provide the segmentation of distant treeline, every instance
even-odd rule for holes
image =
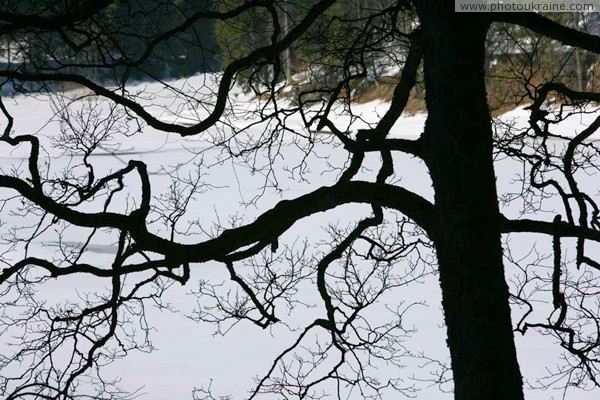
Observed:
[[[70,0],[3,0],[1,8],[0,33],[0,68],[17,70],[27,73],[76,73],[101,83],[178,78],[204,72],[220,71],[230,63],[275,40],[279,40],[299,24],[316,0],[278,0],[271,2],[252,0],[116,0],[93,16],[57,29],[40,27],[9,29],[23,22],[10,20],[12,16],[50,17],[67,13],[79,2]],[[384,98],[392,93],[406,53],[406,36],[418,26],[415,14],[406,4],[395,0],[347,0],[335,2],[291,47],[280,54],[262,58],[240,73],[241,81],[268,81],[273,79],[303,86],[310,80],[316,92],[334,87],[339,81],[355,74],[361,77],[348,80],[347,91],[367,101],[375,97]],[[542,40],[530,31],[513,26],[493,25],[488,36],[486,69],[490,78],[489,93],[500,104],[518,99],[519,93],[503,99],[506,92],[515,92],[515,85],[537,84],[551,78],[580,89],[596,85],[598,78],[597,58],[579,50],[557,46],[548,40]],[[600,14],[564,13],[552,16],[565,25],[598,34],[600,30]],[[38,88],[48,83],[28,83],[24,87],[18,80],[4,83],[2,92]],[[526,58],[532,70],[524,74],[511,71],[512,65],[522,65]],[[425,98],[417,84],[415,98]]]
[[[27,73],[38,72],[47,73],[80,74],[99,82],[114,81],[176,78],[202,72],[217,71],[221,68],[221,58],[215,34],[215,20],[201,17],[215,10],[216,0],[118,0],[102,9],[101,13],[60,29],[33,26],[25,29],[18,29],[0,36],[0,68],[16,70]],[[2,4],[3,17],[0,21],[0,27],[5,32],[19,21],[16,16],[28,16],[39,18],[68,14],[74,2],[65,0],[4,0]],[[11,15],[15,15],[15,20],[11,22]]]

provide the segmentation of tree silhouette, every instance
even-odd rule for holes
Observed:
[[[596,287],[599,265],[593,255],[593,243],[600,242],[597,194],[579,181],[582,174],[595,172],[598,149],[589,139],[600,126],[600,116],[570,139],[559,131],[560,123],[574,115],[590,113],[590,104],[599,101],[598,87],[574,88],[558,74],[537,74],[546,61],[528,47],[511,58],[516,104],[529,104],[529,126],[520,128],[492,123],[486,91],[486,36],[493,23],[519,26],[556,43],[598,55],[600,37],[562,25],[542,15],[529,13],[456,14],[450,1],[370,1],[349,14],[337,0],[301,1],[260,0],[193,7],[186,1],[45,1],[4,2],[0,11],[0,31],[21,47],[21,61],[0,70],[5,85],[42,92],[59,84],[88,90],[78,101],[56,95],[53,106],[62,134],[50,145],[38,134],[14,131],[15,122],[4,97],[0,105],[4,118],[3,148],[29,148],[26,164],[1,171],[2,209],[10,210],[11,222],[2,225],[1,334],[14,345],[0,357],[0,391],[4,398],[124,398],[128,395],[101,375],[102,366],[135,350],[153,350],[145,310],[150,304],[171,308],[162,296],[173,283],[188,284],[191,277],[202,278],[201,263],[218,262],[225,268],[235,289],[203,279],[195,290],[200,305],[193,318],[215,324],[221,332],[242,320],[266,327],[285,323],[286,311],[304,302],[297,294],[306,285],[317,289],[322,314],[298,330],[296,342],[282,352],[250,391],[249,398],[322,398],[321,385],[335,380],[340,394],[352,387],[364,398],[380,398],[391,388],[411,396],[413,388],[398,379],[376,380],[371,366],[380,361],[396,365],[411,354],[401,341],[409,329],[401,324],[406,307],[393,310],[395,320],[370,322],[368,310],[396,289],[427,274],[430,268],[439,274],[455,399],[521,399],[525,396],[512,332],[538,331],[552,334],[571,357],[558,374],[570,383],[597,385],[600,337]],[[237,216],[196,233],[182,227],[185,212],[200,205],[202,194],[215,188],[202,179],[216,165],[234,159],[263,177],[262,193],[279,189],[276,170],[291,149],[281,143],[291,137],[302,158],[290,171],[302,179],[317,145],[333,141],[349,155],[336,181],[265,209],[251,222]],[[197,174],[184,175],[172,170],[168,192],[156,194],[146,164],[134,159],[106,173],[89,156],[109,148],[115,137],[141,135],[148,128],[185,136],[207,135],[222,152],[217,162],[196,159]],[[196,53],[212,63],[216,50],[195,40],[199,21],[217,21],[240,35],[256,33],[234,28],[253,23],[251,15],[264,16],[260,40],[226,39],[246,46],[229,51],[214,92],[193,88],[192,92],[158,78],[149,66],[155,58],[169,64],[169,48],[177,55],[182,43],[199,47]],[[331,226],[328,248],[311,255],[308,244],[288,243],[286,233],[298,221],[352,202],[370,206],[371,214],[350,227]],[[351,99],[360,85],[377,85],[381,66],[402,66],[388,110],[373,124],[358,129]],[[530,271],[533,267],[519,263],[501,243],[502,234],[541,233],[553,246],[552,274]],[[522,217],[508,219],[500,210],[493,160],[504,156],[523,163],[522,190],[514,195],[524,202]],[[88,293],[51,307],[37,296],[36,288],[78,276],[94,276],[109,290]],[[431,202],[393,180],[400,152],[421,159],[428,168],[435,195]],[[423,133],[415,140],[389,137],[417,85],[425,86],[427,119]],[[162,83],[174,115],[193,109],[199,118],[191,123],[161,117],[159,97],[128,90],[129,79],[140,76]],[[242,79],[255,94],[253,107],[242,112],[258,121],[236,126],[233,84]],[[53,172],[43,157],[45,146],[55,146],[81,161],[63,171]],[[84,256],[102,234],[110,238],[112,263],[97,265]],[[309,78],[287,86],[289,48],[294,50],[294,64],[311,72]],[[36,257],[33,243],[51,233],[56,252],[52,258]],[[550,196],[561,199],[562,209],[526,218],[527,207],[541,211],[540,202]],[[304,356],[294,356],[315,331],[324,338]],[[365,178],[365,159],[374,153],[381,158],[379,170]],[[505,263],[520,267],[523,277],[507,283]],[[538,296],[551,305],[547,319],[537,319]],[[575,262],[566,263],[563,247],[575,247]],[[530,310],[511,321],[511,304]],[[176,25],[158,23],[164,15],[179,15]],[[196,398],[213,398],[209,388],[196,390]],[[76,245],[65,239],[72,230],[83,239]],[[350,116],[350,124],[341,125],[338,115]],[[424,255],[429,248],[435,250],[435,261]],[[300,115],[302,127],[290,120]],[[260,125],[258,137],[249,131]]]

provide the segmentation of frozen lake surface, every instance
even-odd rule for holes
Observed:
[[[176,240],[189,243],[205,240],[214,221],[226,224],[232,215],[246,224],[283,199],[290,199],[336,182],[341,168],[347,164],[347,153],[325,132],[307,157],[303,151],[306,142],[289,135],[281,139],[272,174],[251,166],[265,165],[267,159],[233,159],[215,143],[229,134],[226,127],[183,139],[175,134],[166,134],[145,126],[135,135],[114,137],[100,152],[89,157],[98,177],[109,173],[133,160],[142,160],[150,171],[154,199],[169,191],[172,176],[186,177],[199,171],[203,187],[195,196],[185,217],[186,221],[199,221],[192,229],[193,235],[178,235]],[[197,289],[199,280],[228,282],[228,273],[223,264],[212,262],[192,266],[190,280],[186,286],[172,285],[163,297],[177,312],[148,307],[147,320],[152,329],[150,338],[156,350],[150,353],[134,352],[106,367],[106,375],[121,379],[121,386],[130,390],[138,389],[142,399],[150,400],[191,398],[192,389],[210,385],[214,393],[245,399],[259,377],[269,369],[273,359],[296,339],[303,325],[325,314],[314,285],[302,284],[297,296],[305,304],[281,313],[282,323],[265,330],[246,322],[239,323],[224,335],[215,334],[215,325],[191,321],[186,315],[193,315],[197,299],[189,293]],[[366,315],[376,321],[390,318],[386,308],[415,303],[404,315],[403,325],[413,331],[403,343],[414,354],[447,363],[447,353],[437,277],[434,271],[423,269],[424,276],[413,283],[395,289]],[[46,152],[40,156],[41,163],[48,166],[48,175],[81,168],[81,157],[67,153],[53,145],[60,136],[60,124],[55,115],[58,106],[48,97],[19,97],[4,100],[15,119],[14,134],[33,133],[42,140]],[[280,240],[281,244],[308,242],[311,251],[319,251],[329,241],[328,226],[332,224],[346,227],[371,214],[370,208],[363,205],[346,205],[299,221]],[[516,334],[517,349],[524,379],[535,387],[538,380],[557,368],[562,352],[551,337],[531,332],[524,336]],[[401,377],[405,386],[416,385],[422,389],[415,398],[434,400],[451,399],[453,395],[428,382],[437,365],[418,357],[406,357],[403,368],[376,362],[376,374],[381,377]],[[37,295],[51,303],[75,300],[81,293],[107,290],[107,284],[98,278],[80,275],[48,282]],[[406,155],[394,155],[395,182],[431,201],[433,197],[431,182],[423,162]],[[177,99],[156,95],[148,109],[163,120],[189,124],[207,114],[205,110],[193,110]],[[551,255],[551,239],[536,235],[512,235],[504,238],[515,260],[526,256],[534,245],[540,254]],[[95,236],[82,260],[99,264],[112,262],[115,238],[101,231]],[[517,177],[523,170],[515,161],[499,159],[496,164],[499,195],[518,190]],[[24,170],[30,148],[24,145],[14,148],[0,143],[0,167],[3,171]],[[28,251],[29,256],[52,259],[58,256],[57,232],[51,229],[36,238]],[[422,130],[427,115],[419,114],[400,118],[390,133],[395,137],[416,138]],[[356,106],[355,110],[365,121],[354,122],[355,130],[383,114],[389,104],[374,102]],[[560,126],[565,136],[571,136],[590,123],[594,115],[586,114]],[[68,248],[77,249],[85,232],[81,229],[69,229],[61,233],[61,243]],[[357,179],[372,180],[380,164],[379,155],[368,156]],[[551,388],[547,390],[527,390],[528,400],[561,399],[564,391]],[[121,194],[120,213],[139,195],[135,178],[125,181],[129,189]],[[528,112],[521,107],[500,117],[520,125],[527,122]],[[6,226],[29,224],[8,212],[13,203],[9,202],[1,217]],[[569,389],[568,398],[585,400],[599,397],[598,393]],[[547,201],[537,219],[552,220],[552,209],[559,209],[560,204]],[[518,200],[502,206],[505,215],[516,218],[522,207]],[[248,137],[264,135],[265,125],[257,124],[246,131]],[[154,85],[142,85],[137,89],[145,93],[159,91]],[[349,389],[347,399],[362,399],[361,393]],[[240,126],[252,123],[249,118],[231,119]],[[583,184],[591,186],[599,180],[590,174]],[[341,114],[335,123],[350,124],[350,118]],[[203,77],[196,77],[185,83],[194,88]],[[4,254],[5,259],[23,256],[15,251]],[[5,340],[0,342],[0,354],[9,351]],[[241,110],[248,97],[238,92]],[[382,398],[399,398],[390,389]],[[507,261],[507,276],[515,271]],[[156,233],[168,234],[155,224]],[[519,316],[520,310],[514,309],[513,320]],[[600,256],[598,249],[592,249],[592,256]],[[314,344],[320,337],[307,338]],[[295,116],[286,121],[291,127]],[[211,96],[210,84],[205,96]]]

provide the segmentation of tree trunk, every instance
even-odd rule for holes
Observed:
[[[451,2],[435,0],[423,0],[418,10],[422,24],[424,47],[424,68],[428,117],[423,138],[428,150],[426,160],[434,186],[436,207],[440,218],[434,238],[440,270],[440,280],[455,387],[455,400],[492,400],[523,400],[522,381],[516,356],[508,299],[509,295],[504,275],[499,224],[499,213],[492,156],[492,140],[491,119],[487,105],[484,78],[484,56],[485,38],[488,25],[481,15],[455,13]]]

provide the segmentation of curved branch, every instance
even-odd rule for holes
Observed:
[[[351,203],[366,203],[398,210],[413,220],[431,234],[434,234],[434,224],[435,218],[434,207],[430,202],[418,195],[403,188],[384,184],[358,181],[342,182],[330,187],[322,187],[310,193],[292,200],[283,200],[248,225],[224,231],[219,237],[197,244],[179,244],[150,233],[145,224],[145,217],[148,207],[148,193],[144,198],[141,208],[128,215],[109,212],[93,213],[86,213],[72,209],[56,202],[40,191],[36,191],[23,180],[13,177],[0,175],[0,186],[16,190],[24,197],[59,218],[77,226],[96,228],[111,227],[129,233],[142,250],[147,250],[168,256],[172,262],[203,262],[211,260],[223,261],[231,253],[245,246],[261,242],[265,244],[272,243],[296,222],[305,217],[332,209],[340,205]]]
[[[402,73],[400,81],[394,90],[392,100],[388,112],[383,116],[375,129],[376,136],[381,138],[387,136],[392,127],[404,110],[408,102],[412,88],[414,87],[417,81],[417,75],[419,66],[421,62],[423,52],[423,48],[420,31],[416,30],[410,36],[411,43]]]
[[[19,272],[24,268],[28,266],[35,266],[47,271],[51,277],[55,278],[61,276],[76,274],[88,274],[100,277],[112,277],[117,274],[121,275],[125,275],[130,273],[146,271],[151,269],[153,270],[165,264],[163,260],[147,261],[142,263],[125,265],[118,270],[101,268],[88,264],[82,263],[70,265],[66,267],[60,267],[47,260],[34,257],[29,257],[17,262],[10,267],[0,271],[0,284],[4,283],[15,274]]]
[[[510,220],[503,216],[501,216],[500,226],[503,233],[517,232],[538,233],[559,237],[569,237],[578,238],[600,242],[600,231],[595,230],[585,227],[578,226],[565,222],[549,222],[526,219],[514,220]]]
[[[162,131],[178,133],[182,136],[188,136],[200,133],[213,126],[223,114],[227,103],[228,95],[235,77],[238,72],[250,67],[257,62],[264,59],[268,61],[275,60],[277,54],[290,47],[305,31],[311,27],[315,19],[328,9],[336,0],[321,0],[312,7],[301,21],[284,37],[279,41],[268,46],[257,48],[248,55],[232,62],[225,69],[218,87],[216,103],[211,113],[203,120],[192,126],[184,126],[161,121],[146,111],[142,105],[132,100],[102,86],[79,74],[65,74],[25,73],[5,70],[0,72],[0,77],[15,79],[25,81],[49,81],[78,83],[90,89],[96,94],[107,98],[118,104],[126,107],[145,121],[154,128]]]
[[[593,102],[600,102],[600,93],[576,91],[569,88],[564,83],[550,82],[542,85],[537,92],[537,96],[533,104],[526,109],[531,109],[539,112],[541,106],[547,99],[549,92],[556,92],[569,98],[574,101]]]
[[[332,299],[327,287],[326,278],[326,273],[329,265],[337,259],[341,258],[344,252],[348,250],[355,240],[361,236],[366,229],[381,224],[383,220],[383,213],[380,207],[373,207],[373,217],[366,218],[360,221],[352,231],[324,257],[319,261],[317,268],[317,278],[316,282],[319,293],[325,305],[327,313],[327,318],[330,322],[332,327],[336,330],[335,313],[335,307],[332,302]]]
[[[490,15],[494,21],[501,22],[505,22],[522,26],[535,32],[558,41],[566,45],[572,46],[587,50],[600,55],[600,36],[595,35],[579,31],[562,25],[539,14],[533,13],[494,13]]]
[[[322,187],[310,193],[292,200],[284,200],[256,219],[253,223],[237,228],[224,231],[219,237],[199,244],[176,244],[149,234],[139,237],[133,236],[142,248],[154,251],[161,248],[178,257],[184,257],[191,262],[201,262],[211,260],[221,260],[229,253],[245,246],[260,242],[271,243],[275,240],[295,223],[301,219],[317,213],[329,210],[341,205],[351,203],[365,203],[398,210],[413,220],[431,235],[435,235],[435,212],[433,204],[418,195],[403,188],[385,184],[356,181],[350,181],[336,184],[330,187]]]

